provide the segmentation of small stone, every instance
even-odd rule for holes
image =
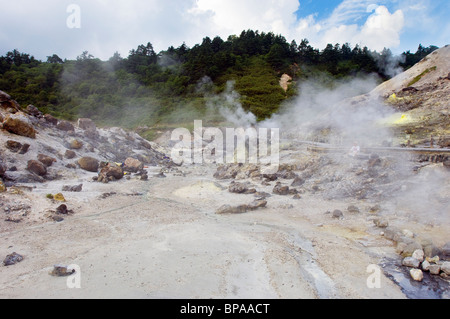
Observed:
[[[70,122],[62,120],[63,121],[58,122],[57,126],[56,126],[59,130],[66,131],[66,132],[73,131],[75,130],[73,125]]]
[[[433,264],[428,267],[428,269],[430,273],[430,274],[435,275],[439,275],[439,274],[441,270],[441,266],[439,265]]]
[[[359,208],[353,205],[350,205],[347,209],[349,213],[358,213],[360,212]]]
[[[413,258],[417,259],[420,263],[421,262],[424,260],[424,251],[420,249],[413,251],[412,258]]]
[[[441,266],[441,270],[447,275],[450,275],[450,262],[444,262]]]
[[[27,166],[27,170],[39,176],[43,176],[47,174],[47,170],[45,166],[41,162],[34,160],[29,160]]]
[[[422,281],[423,279],[423,274],[422,270],[418,269],[411,269],[410,272],[410,274],[413,279],[413,280],[418,281]]]
[[[402,264],[404,266],[409,267],[418,268],[420,264],[420,261],[415,258],[411,257],[407,257],[403,259]]]
[[[7,190],[6,186],[3,181],[0,180],[0,193],[6,192]]]
[[[79,185],[72,186],[64,185],[62,189],[62,191],[73,192],[81,192],[82,190],[83,184],[79,184]]]
[[[6,257],[3,262],[5,266],[8,266],[13,265],[17,263],[22,261],[24,258],[22,255],[18,254],[15,252],[14,252],[11,254],[6,256]]]
[[[75,270],[69,270],[67,266],[55,265],[50,275],[58,277],[64,277],[69,276],[75,273]]]
[[[376,226],[380,228],[387,228],[389,225],[388,221],[385,219],[374,219],[373,221]]]
[[[72,159],[76,157],[76,153],[74,151],[70,150],[66,150],[65,155],[64,153],[64,157],[68,159]]]
[[[6,148],[10,150],[11,152],[16,153],[21,149],[23,145],[20,143],[16,141],[10,140],[9,139],[6,143]]]
[[[47,167],[53,166],[52,165],[55,161],[56,163],[56,159],[49,156],[43,154],[39,154],[38,157],[38,161],[39,161]]]
[[[80,141],[76,139],[75,139],[71,140],[71,141],[69,145],[70,149],[74,149],[78,150],[82,148],[83,147],[83,143]]]
[[[425,271],[429,271],[429,269],[431,265],[427,260],[426,260],[422,262],[422,270]]]
[[[68,210],[66,205],[64,204],[60,205],[56,210],[57,213],[59,214],[66,215],[68,214]]]
[[[440,259],[439,256],[436,256],[432,257],[426,257],[426,261],[428,261],[430,263],[438,263]]]
[[[334,210],[332,213],[332,217],[334,218],[338,218],[338,219],[343,217],[343,215],[342,211],[338,210]]]
[[[66,202],[65,198],[64,198],[63,194],[59,193],[55,195],[54,196],[54,200],[62,202]]]

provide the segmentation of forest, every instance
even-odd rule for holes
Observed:
[[[253,113],[258,120],[263,120],[278,110],[282,103],[298,95],[298,85],[290,85],[286,92],[280,87],[279,80],[282,74],[289,74],[294,84],[320,74],[332,79],[343,79],[376,73],[380,82],[392,77],[392,63],[406,70],[439,47],[432,45],[428,47],[419,46],[415,54],[408,51],[395,57],[389,49],[378,52],[357,45],[353,47],[349,44],[329,44],[321,50],[311,46],[307,39],[289,42],[281,35],[247,30],[238,35],[232,35],[226,39],[205,37],[202,42],[191,47],[182,44],[157,53],[150,42],[131,50],[126,58],[116,52],[107,62],[94,57],[87,51],[82,52],[75,60],[64,59],[55,54],[48,56],[46,61],[37,60],[30,54],[13,50],[0,57],[0,90],[7,92],[23,107],[32,104],[42,111],[63,119],[74,120],[80,117],[89,117],[101,126],[119,126],[139,130],[145,138],[153,138],[156,130],[187,123],[200,118],[212,122],[221,122],[221,116],[207,109],[212,99],[229,88],[231,83],[244,110]]]

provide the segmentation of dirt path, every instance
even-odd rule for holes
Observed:
[[[405,298],[398,286],[381,274],[381,289],[367,288],[368,265],[380,263],[380,257],[395,253],[392,244],[371,230],[370,222],[361,217],[350,218],[345,221],[334,220],[323,213],[331,207],[343,208],[346,203],[333,203],[306,196],[300,200],[279,196],[270,197],[267,208],[240,215],[216,215],[214,211],[224,203],[247,203],[253,201],[253,195],[230,194],[225,188],[229,182],[218,182],[212,178],[212,168],[198,167],[185,177],[152,178],[147,182],[125,180],[105,185],[96,183],[88,184],[82,193],[68,196],[68,205],[75,207],[76,213],[60,223],[48,222],[25,225],[17,224],[16,229],[1,233],[0,255],[4,256],[14,251],[24,255],[25,259],[16,265],[0,268],[0,297],[5,298],[322,298]],[[68,278],[74,282],[74,277],[55,277],[48,275],[55,264],[77,265],[81,288],[70,289],[67,285]],[[41,197],[49,189],[37,189],[32,192]],[[105,192],[117,192],[104,200],[98,196]]]

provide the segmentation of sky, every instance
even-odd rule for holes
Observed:
[[[3,15],[0,21],[0,56],[15,48],[45,62],[47,57],[56,54],[62,58],[73,59],[85,51],[102,60],[107,60],[116,52],[125,57],[140,44],[151,43],[157,53],[171,46],[178,47],[184,43],[190,47],[201,42],[203,38],[219,36],[225,40],[231,35],[238,35],[244,30],[250,29],[284,35],[288,42],[294,40],[298,43],[306,37],[312,46],[322,50],[327,44],[348,43],[353,47],[357,44],[379,52],[387,47],[396,55],[408,50],[414,53],[420,43],[424,46],[434,45],[441,47],[450,43],[450,0],[444,0],[280,0],[108,0],[0,0]]]

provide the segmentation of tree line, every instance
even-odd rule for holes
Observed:
[[[236,90],[240,95],[244,109],[252,111],[260,120],[270,116],[284,100],[296,94],[294,86],[284,93],[278,82],[280,75],[287,72],[294,80],[301,81],[307,74],[325,73],[334,78],[340,78],[375,73],[383,80],[391,78],[389,67],[394,59],[403,69],[407,69],[438,48],[434,46],[424,47],[420,44],[415,54],[408,51],[395,57],[388,48],[379,53],[358,45],[352,47],[348,44],[329,44],[322,50],[312,47],[307,39],[289,42],[281,35],[250,30],[245,30],[239,36],[233,35],[226,39],[205,37],[202,42],[190,48],[184,43],[178,47],[172,47],[157,53],[150,42],[131,50],[126,58],[116,53],[105,62],[84,51],[74,60],[63,59],[55,54],[48,56],[46,61],[39,61],[29,54],[13,50],[0,57],[0,89],[9,93],[23,106],[33,104],[43,111],[68,119],[84,116],[109,124],[118,124],[128,126],[153,125],[159,121],[170,120],[170,114],[181,111],[196,115],[203,112],[206,104],[205,89],[214,94],[222,92],[229,80],[234,81]],[[210,81],[199,90],[199,85],[206,76]]]

